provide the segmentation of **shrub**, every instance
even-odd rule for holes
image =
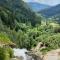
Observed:
[[[9,60],[10,58],[8,53],[6,49],[5,51],[5,48],[0,48],[0,60]]]
[[[4,44],[11,44],[12,43],[10,39],[7,34],[8,33],[0,32],[0,42]]]
[[[13,52],[12,48],[6,48],[8,53],[9,53],[9,57],[12,58],[13,56]]]
[[[0,46],[0,60],[11,60],[9,59],[13,57],[13,52],[12,48],[8,47],[7,49],[6,47],[2,48]]]

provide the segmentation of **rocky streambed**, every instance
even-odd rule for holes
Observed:
[[[36,55],[34,52],[26,50],[27,49],[17,49],[15,48],[13,49],[14,53],[14,57],[10,59],[13,60],[42,60],[40,56]]]
[[[44,55],[43,54],[42,56],[40,52],[36,52],[28,51],[25,49],[13,49],[14,51],[14,58],[10,59],[13,60],[60,60],[60,49],[53,50],[48,52]]]

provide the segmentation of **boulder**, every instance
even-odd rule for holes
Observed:
[[[60,49],[56,49],[58,50],[54,50],[47,52],[48,53],[44,55],[43,60],[60,60]]]
[[[27,53],[28,57],[32,58],[28,60],[42,60],[41,56],[39,55],[35,52],[36,53],[32,52],[27,52],[26,55]]]

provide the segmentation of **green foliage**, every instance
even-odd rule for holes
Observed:
[[[26,3],[25,3],[21,0],[16,0],[18,1],[14,0],[15,1],[9,0],[2,0],[1,2],[0,0],[0,4],[3,6],[0,6],[0,17],[4,24],[11,28],[12,30],[15,26],[16,28],[15,21],[22,23],[24,23],[28,24],[29,21],[33,27],[34,25],[35,27],[37,19],[36,16],[35,12],[34,12],[28,7]]]
[[[47,39],[47,44],[49,44],[48,48],[49,47],[51,47],[55,49],[55,48],[59,48],[60,46],[59,42],[60,44],[60,39],[59,41],[60,37],[60,33],[52,36],[49,36]]]
[[[13,56],[13,52],[14,53],[12,49],[13,48],[7,47],[9,48],[4,48],[6,49],[8,53],[10,58],[14,57]]]
[[[53,50],[51,47],[47,48],[49,47],[45,48],[44,48],[39,51],[41,51],[43,55],[47,53],[48,51]]]
[[[19,48],[24,48],[31,49],[31,48],[36,46],[39,42],[42,42],[47,48],[48,49],[55,49],[60,47],[59,45],[60,41],[59,42],[60,36],[59,38],[60,34],[54,32],[54,26],[53,28],[50,24],[46,25],[43,25],[35,27],[32,28],[30,25],[31,28],[28,28],[30,27],[24,24],[20,24],[22,25],[18,24],[20,25],[20,29],[17,33],[15,30],[10,30],[10,33],[7,33],[11,40],[16,43]]]
[[[11,44],[12,43],[7,34],[2,32],[0,32],[0,43],[7,44]]]
[[[5,48],[0,48],[0,60],[9,60],[10,58],[8,53],[6,49],[5,51]]]

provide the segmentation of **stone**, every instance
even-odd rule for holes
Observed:
[[[44,55],[43,60],[60,60],[60,49],[56,49],[58,50],[53,50],[48,52],[48,53]]]

